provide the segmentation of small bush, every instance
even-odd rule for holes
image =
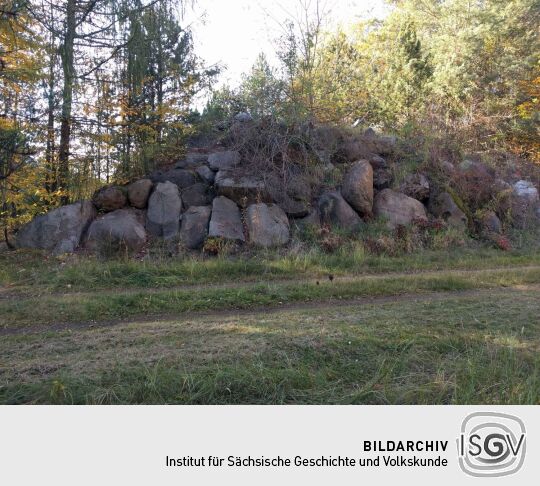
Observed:
[[[211,237],[207,238],[203,246],[203,252],[208,255],[214,256],[225,255],[232,253],[236,249],[236,245],[235,243],[220,237]]]
[[[493,237],[493,241],[496,247],[504,251],[511,251],[512,249],[512,245],[509,239],[506,237],[502,235],[497,235]]]
[[[466,242],[465,234],[457,229],[448,227],[444,221],[440,220],[418,220],[407,226],[401,225],[395,228],[391,234],[373,234],[364,238],[363,241],[365,249],[370,253],[379,256],[383,255],[388,256],[398,256],[424,250],[447,249],[465,246]]]

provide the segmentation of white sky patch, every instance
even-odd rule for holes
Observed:
[[[249,71],[259,53],[263,51],[271,62],[275,59],[273,41],[282,33],[279,23],[298,10],[299,0],[197,0],[194,9],[187,14],[186,20],[193,25],[196,51],[205,61],[207,65],[220,63],[228,68],[220,77],[220,85],[228,84],[233,87],[238,85],[242,74]],[[331,12],[329,16],[330,27],[340,25],[345,26],[361,19],[372,17],[383,17],[388,10],[384,0],[325,0]],[[311,0],[313,6],[316,0]],[[309,3],[310,0],[302,0]]]

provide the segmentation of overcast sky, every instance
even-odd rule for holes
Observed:
[[[259,53],[263,51],[272,59],[273,46],[272,42],[280,33],[278,21],[282,21],[298,9],[299,0],[197,0],[194,11],[187,14],[188,20],[193,26],[197,52],[209,65],[220,62],[228,67],[221,77],[221,84],[227,83],[233,86],[237,85],[243,73],[249,70]],[[358,19],[370,16],[381,17],[387,9],[384,0],[326,0],[332,12],[331,17],[333,24],[348,24]],[[310,0],[314,4],[316,0]]]

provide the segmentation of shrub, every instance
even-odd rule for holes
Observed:
[[[504,251],[511,251],[512,249],[512,245],[510,241],[506,236],[500,235],[496,235],[494,236],[493,237],[493,241],[496,247]]]
[[[214,256],[222,255],[231,253],[236,244],[230,241],[223,238],[217,237],[211,237],[207,238],[203,246],[203,253]]]

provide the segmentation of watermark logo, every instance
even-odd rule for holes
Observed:
[[[517,417],[507,414],[492,412],[477,412],[471,414],[464,419],[461,428],[461,433],[457,441],[460,468],[467,474],[476,477],[500,477],[514,474],[523,466],[526,450],[526,433],[523,421]]]

